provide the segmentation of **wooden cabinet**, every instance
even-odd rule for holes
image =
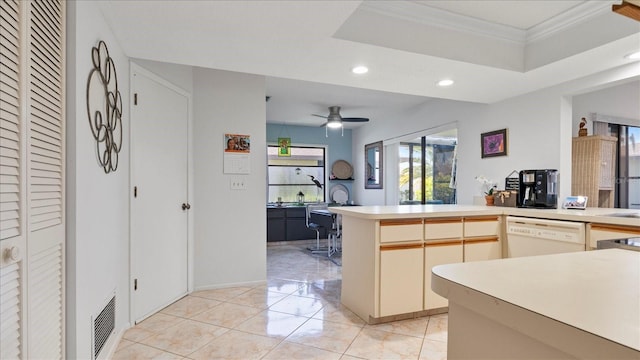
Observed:
[[[502,246],[500,240],[501,236],[501,217],[494,216],[488,217],[473,217],[464,219],[464,237],[463,241],[464,247],[464,262],[479,261],[483,260],[498,259],[502,258]]]
[[[286,208],[286,240],[291,240],[316,239],[316,231],[310,230],[306,227],[306,208],[302,207],[292,207],[290,208]]]
[[[306,227],[306,207],[298,206],[300,207],[267,207],[267,242],[278,241],[304,240],[316,238],[316,232]],[[320,232],[320,238],[326,238],[327,229],[331,229],[332,220],[330,217],[322,216],[318,216],[318,218],[312,220],[324,226]]]
[[[431,275],[433,266],[463,262],[463,252],[462,239],[457,240],[441,241],[429,241],[425,242],[424,253],[425,264],[424,269],[424,309],[429,310],[447,307],[449,302],[444,298],[432,291],[431,286]]]
[[[598,135],[591,136],[577,137],[573,138],[572,147],[572,195],[581,196],[588,196],[588,201],[587,205],[590,207],[614,207],[615,183],[616,137]]]
[[[379,242],[380,265],[379,270],[380,274],[379,291],[379,316],[386,316],[421,311],[423,306],[422,282],[423,262],[423,232],[422,219],[400,219],[398,220],[381,220],[379,230],[380,235]]]
[[[279,208],[268,208],[267,211],[267,241],[282,241],[286,240],[285,215],[285,209]]]
[[[423,247],[422,243],[412,243],[414,244],[388,245],[381,246],[380,251],[380,316],[385,316],[415,312],[421,311],[423,307],[422,281],[423,261]]]
[[[603,240],[619,239],[633,237],[640,237],[640,226],[638,227],[593,223],[587,225],[587,244],[590,249],[597,249],[597,241]]]
[[[418,316],[445,312],[448,305],[447,300],[431,290],[432,267],[440,265],[497,258],[501,258],[501,216],[484,216],[392,219],[365,219],[343,215],[343,257],[341,302],[368,323],[378,322],[380,318]]]
[[[437,294],[431,290],[431,273],[434,266],[453,263],[458,263],[463,261],[463,218],[459,217],[447,218],[425,219],[424,230],[424,235],[425,241],[424,246],[424,309],[429,310],[447,307],[448,303],[446,299]]]

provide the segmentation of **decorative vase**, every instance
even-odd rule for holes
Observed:
[[[494,200],[495,200],[493,195],[486,195],[485,197],[486,205],[489,206],[494,206]]]

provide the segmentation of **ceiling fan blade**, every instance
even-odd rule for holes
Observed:
[[[327,119],[327,116],[320,115],[314,114],[310,114],[313,116],[320,117],[326,119]]]
[[[367,118],[342,118],[342,121],[345,122],[367,122],[370,120]]]

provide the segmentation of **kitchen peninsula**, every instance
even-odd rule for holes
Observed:
[[[330,211],[341,215],[343,227],[342,244],[342,303],[369,324],[447,311],[447,300],[432,291],[431,269],[437,265],[506,258],[504,217],[511,216],[567,221],[586,224],[585,251],[595,247],[595,241],[601,239],[640,236],[640,211],[627,209],[593,208],[581,210],[547,209],[543,210],[516,208],[456,205],[404,205],[400,206],[366,206],[350,208],[330,208]]]
[[[433,290],[449,299],[448,336],[448,359],[484,358],[489,359],[518,359],[522,358],[551,359],[597,358],[602,359],[640,359],[640,252],[617,249],[603,250],[506,259],[502,260],[437,266],[433,268]]]

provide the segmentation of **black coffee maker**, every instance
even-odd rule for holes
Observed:
[[[541,170],[523,170],[519,172],[519,191],[517,203],[519,207],[536,208],[547,208],[554,209],[557,207],[558,185],[558,171],[554,169],[543,169]]]

